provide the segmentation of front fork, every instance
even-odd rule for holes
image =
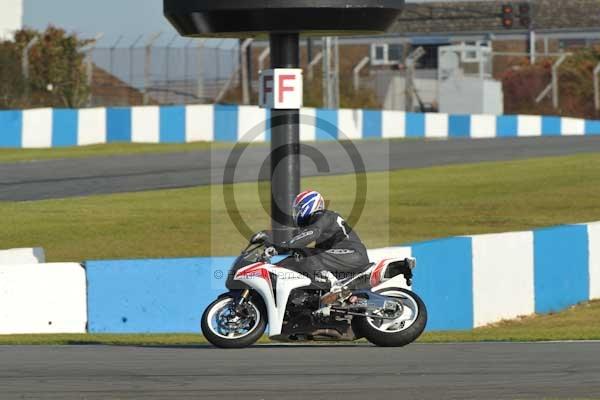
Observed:
[[[241,293],[239,298],[238,300],[239,304],[241,304],[246,301],[250,294],[250,289],[244,289]]]
[[[236,313],[240,313],[244,308],[243,306],[244,304],[247,300],[250,294],[250,290],[248,289],[244,289],[236,299],[235,303]]]

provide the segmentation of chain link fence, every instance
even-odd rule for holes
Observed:
[[[183,46],[157,46],[149,45],[140,47],[135,44],[129,47],[95,47],[90,54],[93,64],[92,93],[91,106],[118,106],[123,105],[212,103],[232,78],[239,65],[239,53],[237,43],[231,40],[215,41],[190,40]]]
[[[120,41],[111,46],[97,46],[90,50],[88,61],[92,70],[90,106],[115,106],[157,104],[248,103],[257,103],[259,70],[270,65],[267,42],[246,42],[247,48],[243,46],[243,42],[229,39],[219,40],[192,39],[187,41],[177,40],[175,44],[152,45],[152,38],[139,38],[127,46]],[[353,79],[352,70],[357,62],[369,54],[370,46],[340,44],[339,53],[332,50],[330,58],[324,57],[319,39],[314,45],[311,52],[306,46],[302,46],[302,68],[311,70],[306,79],[307,106],[322,106],[339,107],[341,103],[376,107],[381,105],[375,100],[371,85],[364,85],[360,89],[345,84]],[[341,94],[336,94],[335,103],[326,104],[327,95],[323,93],[323,87],[328,88],[340,87]],[[323,72],[327,62],[340,65],[333,71]],[[248,76],[246,91],[249,95],[245,98],[242,76]],[[338,85],[326,85],[328,81],[338,82]],[[246,63],[240,62],[245,55]],[[336,60],[331,59],[337,54]]]
[[[127,40],[121,38],[109,45],[85,40],[79,49],[84,64],[74,72],[69,72],[68,63],[62,63],[65,70],[56,81],[45,81],[39,77],[49,75],[43,68],[45,62],[42,44],[33,38],[0,53],[0,108],[54,107],[73,107],[227,103],[256,105],[258,93],[258,71],[270,65],[268,43],[261,41],[242,41],[231,39],[186,39],[153,35]],[[413,111],[439,111],[440,83],[443,78],[445,61],[438,59],[440,46],[447,46],[451,43],[416,44],[401,38],[376,39],[347,37],[332,41],[337,48],[324,51],[322,38],[301,45],[301,65],[305,72],[305,106],[312,107],[380,108]],[[459,62],[455,66],[465,78],[481,70],[486,78],[503,82],[504,113],[556,114],[583,117],[600,117],[600,50],[597,39],[576,42],[556,39],[539,38],[534,58],[526,40],[496,41],[489,43],[492,57],[483,64]],[[333,97],[326,92],[333,87],[336,92]],[[75,55],[73,63],[82,62]],[[557,64],[564,54],[566,59]],[[465,57],[472,58],[467,50]]]

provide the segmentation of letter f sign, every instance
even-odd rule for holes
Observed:
[[[262,104],[268,104],[269,100],[269,94],[272,99],[273,95],[273,75],[271,74],[272,75],[267,75],[262,79],[262,83],[263,95],[261,96],[262,100]]]
[[[280,109],[298,109],[302,107],[303,94],[302,75],[302,69],[281,68],[283,69],[278,69],[261,71],[259,87],[259,92],[260,105],[263,108]]]
[[[295,81],[296,79],[296,75],[279,75],[278,78],[279,79],[278,84],[278,95],[279,97],[278,102],[280,103],[284,103],[284,99],[286,91],[287,92],[291,92],[293,93],[295,89],[295,86],[291,85],[290,86],[286,86],[286,82],[289,81]]]

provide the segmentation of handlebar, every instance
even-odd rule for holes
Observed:
[[[248,245],[242,253],[243,255],[247,255],[251,252],[256,250],[263,246],[264,248],[261,258],[267,262],[273,257],[279,255],[279,253],[277,250],[277,246],[271,241],[271,237],[267,231],[262,231],[253,235],[249,241]],[[303,257],[305,256],[300,249],[290,249],[291,254],[296,256]],[[255,245],[255,247],[251,247]]]

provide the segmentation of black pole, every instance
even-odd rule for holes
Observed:
[[[295,197],[300,191],[300,151],[299,128],[299,109],[291,110],[271,110],[271,210],[272,226],[275,242],[281,242],[289,240],[292,236],[293,229],[292,208],[292,203]],[[273,32],[270,36],[271,62],[271,68],[299,68],[300,61],[299,46],[299,34],[294,33],[277,34]]]

